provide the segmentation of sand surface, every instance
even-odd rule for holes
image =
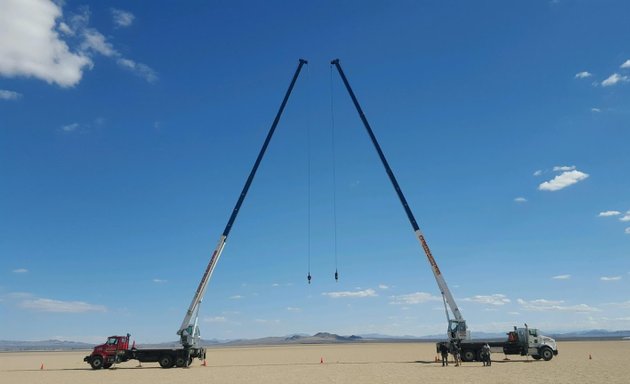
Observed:
[[[485,368],[481,363],[464,363],[462,367],[443,367],[434,361],[436,356],[434,343],[401,343],[383,344],[377,343],[330,345],[306,345],[251,347],[222,347],[209,349],[205,367],[197,359],[189,369],[175,368],[163,369],[156,363],[144,363],[140,368],[135,360],[121,364],[114,369],[93,371],[82,358],[90,352],[36,352],[0,353],[0,383],[28,384],[33,383],[126,383],[150,384],[169,383],[296,383],[449,383],[537,383],[571,383],[630,383],[630,341],[559,342],[559,355],[549,362],[539,361],[513,356],[506,362],[502,354],[493,354],[493,366]]]

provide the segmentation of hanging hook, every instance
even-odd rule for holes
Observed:
[[[311,284],[311,280],[312,278],[310,272],[309,272],[307,276],[308,284]]]
[[[336,283],[338,281],[339,275],[337,270],[336,270],[334,275]]]

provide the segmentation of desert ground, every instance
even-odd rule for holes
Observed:
[[[559,342],[559,355],[548,362],[512,356],[506,361],[503,354],[494,354],[492,367],[483,367],[481,363],[465,363],[460,367],[443,367],[435,361],[436,356],[434,343],[370,343],[348,344],[237,347],[209,348],[205,367],[196,359],[190,368],[161,369],[157,363],[144,363],[140,368],[135,360],[123,363],[112,369],[94,371],[82,359],[90,351],[56,352],[30,352],[0,353],[0,382],[25,384],[36,383],[126,383],[151,384],[185,382],[206,383],[362,383],[485,383],[555,383],[630,383],[630,341],[589,341],[585,342]]]

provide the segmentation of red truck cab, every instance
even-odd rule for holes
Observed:
[[[110,336],[104,344],[95,346],[91,354],[85,357],[84,361],[88,362],[92,367],[93,369],[108,368],[115,362],[127,361],[127,351],[129,348],[129,343],[130,335],[128,334],[125,336]]]

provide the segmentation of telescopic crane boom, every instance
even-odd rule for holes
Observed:
[[[340,65],[339,59],[335,59],[330,63],[336,67],[358,113],[363,124],[374,146],[385,169],[411,224],[415,234],[421,245],[426,255],[443,298],[447,319],[449,324],[448,331],[448,336],[450,340],[460,340],[469,338],[465,321],[458,307],[436,262],[411,210],[376,138],[346,77]],[[452,311],[453,318],[450,317],[447,307]]]
[[[223,250],[232,227],[257,171],[285,107],[303,65],[309,63],[305,60],[301,58],[275,118],[272,124],[261,149],[234,208],[225,228],[213,253],[179,329],[177,333],[180,337],[180,341],[184,348],[189,348],[197,346],[200,338],[200,334],[198,324],[198,314],[200,305],[202,301],[209,281]]]

